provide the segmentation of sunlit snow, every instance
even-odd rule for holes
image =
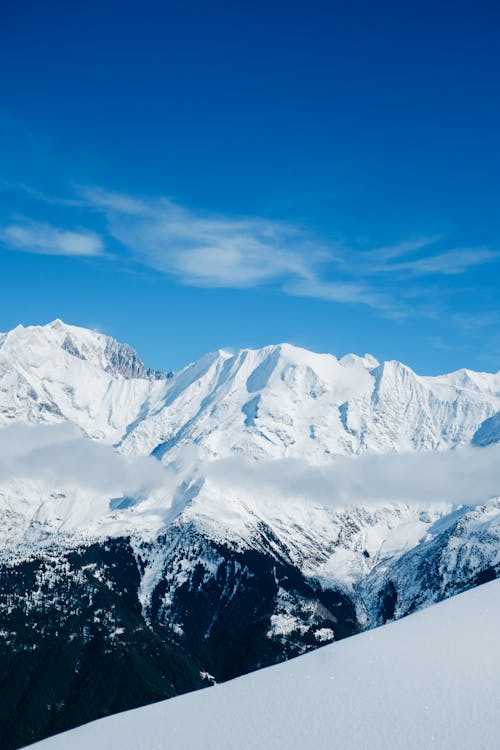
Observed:
[[[41,750],[109,750],[172,750],[291,750],[345,748],[349,750],[421,750],[428,747],[443,750],[497,750],[500,738],[500,650],[497,643],[500,624],[500,580],[467,592],[397,622],[323,648],[290,661],[217,686],[92,723],[32,746]]]

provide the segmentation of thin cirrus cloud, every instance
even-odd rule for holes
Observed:
[[[81,194],[91,208],[104,214],[107,222],[107,230],[113,238],[128,248],[136,259],[157,270],[175,277],[184,284],[196,286],[235,288],[246,288],[290,278],[311,279],[317,273],[320,266],[329,256],[326,250],[303,230],[293,224],[258,218],[233,218],[222,216],[209,216],[189,210],[166,198],[146,202],[122,195],[94,189],[87,189]]]
[[[349,303],[366,305],[392,315],[397,315],[396,305],[387,293],[379,292],[365,283],[325,281],[313,278],[311,279],[300,279],[286,284],[283,288],[284,292],[293,296],[306,297],[339,303]]]
[[[443,238],[443,235],[439,234],[438,235],[426,236],[397,243],[397,244],[379,247],[369,251],[365,251],[364,256],[378,262],[388,261],[412,254],[434,244]]]
[[[463,274],[475,266],[494,262],[499,259],[500,254],[488,248],[480,247],[456,248],[432,253],[433,245],[444,239],[442,235],[435,235],[401,243],[395,245],[362,252],[361,257],[363,272],[366,276],[380,276],[385,275],[413,277],[426,276],[447,276]],[[360,259],[360,254],[354,254],[357,263]],[[422,255],[422,251],[428,253],[430,247],[431,253]],[[418,253],[418,257],[410,257]]]
[[[290,222],[254,217],[234,217],[191,210],[168,198],[142,198],[94,187],[79,188],[77,198],[55,198],[30,190],[30,195],[51,205],[56,204],[68,211],[74,208],[87,213],[89,223],[102,216],[105,223],[104,237],[85,229],[72,231],[47,224],[26,221],[14,223],[0,230],[0,242],[11,249],[27,252],[75,256],[104,256],[104,239],[116,242],[121,251],[112,256],[115,262],[124,262],[128,259],[173,278],[179,283],[190,286],[239,289],[271,286],[290,296],[312,298],[336,303],[368,306],[383,315],[395,318],[418,314],[416,300],[425,298],[429,285],[422,283],[422,279],[432,280],[433,286],[452,276],[464,275],[473,268],[499,260],[499,253],[484,247],[442,249],[443,235],[422,236],[391,245],[371,248],[324,241],[305,228]],[[439,299],[444,299],[447,291],[444,287]]]
[[[354,302],[387,311],[396,307],[391,298],[391,283],[384,284],[379,279],[405,277],[415,278],[429,276],[440,277],[463,274],[473,267],[498,260],[500,254],[487,248],[455,248],[435,252],[435,245],[443,239],[442,235],[426,236],[379,248],[363,250],[340,244],[325,243],[302,228],[291,223],[259,218],[236,218],[221,216],[210,216],[192,211],[168,199],[141,200],[125,195],[92,188],[84,188],[81,195],[88,207],[105,215],[109,233],[129,249],[138,260],[160,271],[175,276],[184,284],[215,287],[250,287],[278,280],[284,293],[339,302]]]
[[[0,230],[0,242],[11,249],[36,254],[75,256],[100,256],[103,251],[103,242],[99,235],[93,232],[85,230],[79,231],[71,231],[59,228],[45,223],[25,222],[23,223],[11,224]]]
[[[499,254],[496,252],[486,248],[461,248],[441,253],[433,256],[417,259],[409,262],[399,263],[386,267],[386,271],[401,273],[408,273],[414,276],[443,275],[447,276],[463,274],[473,267],[498,260]]]

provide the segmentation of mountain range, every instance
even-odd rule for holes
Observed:
[[[398,361],[380,362],[371,356],[317,354],[288,344],[208,354],[177,373],[147,369],[133,349],[102,334],[56,321],[47,326],[18,327],[0,337],[0,683],[5,699],[0,710],[1,747],[10,750],[93,719],[227,680],[392,620],[497,577],[500,566],[500,480],[496,473],[500,436],[500,375],[463,370],[437,377],[420,376]]]

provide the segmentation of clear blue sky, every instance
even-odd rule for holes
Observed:
[[[175,369],[214,348],[250,346],[286,341],[340,355],[348,351],[401,359],[422,372],[433,373],[462,367],[500,369],[500,211],[500,5],[496,0],[393,2],[365,0],[213,2],[187,0],[152,2],[20,2],[4,4],[0,16],[0,259],[2,288],[0,329],[61,318],[71,323],[96,327],[136,346],[148,365]]]

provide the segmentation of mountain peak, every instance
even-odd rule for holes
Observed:
[[[61,319],[57,318],[52,321],[48,323],[45,327],[54,329],[58,330],[59,329],[68,327]]]
[[[91,329],[68,324],[58,318],[44,325],[18,326],[13,329],[0,340],[5,355],[7,346],[15,356],[17,364],[21,364],[27,356],[31,365],[54,357],[57,350],[62,350],[66,354],[93,365],[113,376],[120,376],[126,379],[145,379],[152,380],[168,378],[167,374],[159,370],[146,368],[138,354],[132,347],[125,343],[120,343],[110,336]]]

